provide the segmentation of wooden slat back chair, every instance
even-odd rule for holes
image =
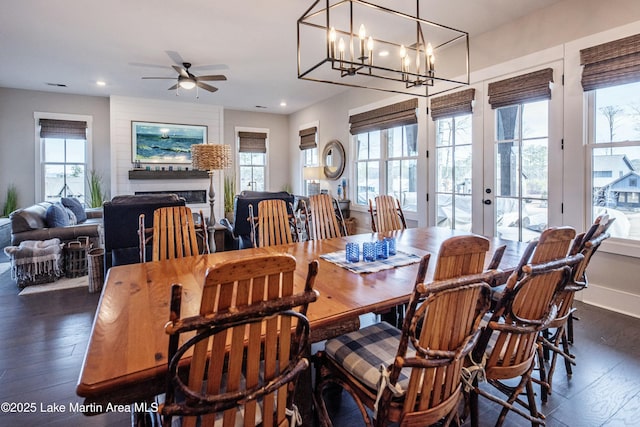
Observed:
[[[323,392],[330,383],[340,385],[353,396],[367,426],[383,426],[393,422],[404,427],[430,425],[445,420],[445,425],[457,417],[457,406],[462,395],[461,372],[465,357],[472,349],[479,334],[480,320],[489,307],[490,290],[489,283],[496,271],[467,275],[461,273],[444,280],[436,280],[428,284],[423,283],[429,259],[428,254],[421,261],[405,319],[401,330],[382,322],[328,341],[324,351],[318,353],[319,371],[317,375],[316,400],[322,427],[332,425],[327,413]],[[447,254],[466,248],[480,259],[477,236],[461,236],[444,241],[437,263],[449,264],[451,260]],[[371,419],[366,408],[374,411],[374,420]],[[480,247],[488,249],[481,237]],[[466,258],[460,252],[458,258]]]
[[[295,258],[287,254],[277,254],[228,261],[207,269],[199,316],[180,319],[181,285],[174,285],[172,292],[171,315],[165,331],[170,335],[168,381],[165,404],[160,409],[165,427],[170,426],[172,416],[182,416],[182,427],[201,426],[231,427],[238,426],[290,426],[291,417],[300,418],[293,404],[296,377],[309,367],[308,346],[309,323],[305,316],[308,304],[316,300],[317,295],[313,288],[318,266],[317,260],[310,263],[304,291],[294,295]],[[195,330],[197,335],[185,342],[184,334]],[[193,356],[186,362],[180,360],[190,351]]]
[[[407,229],[407,227],[403,212],[399,202],[395,197],[387,195],[381,195],[376,197],[375,198],[375,207],[373,206],[373,202],[369,199],[369,211],[371,218],[371,226],[373,232],[382,232]]]
[[[504,400],[478,387],[478,376],[472,377],[473,385],[470,395],[470,404],[473,427],[478,425],[478,394],[504,406],[495,425],[502,425],[509,410],[513,411],[531,421],[532,425],[544,424],[543,415],[537,410],[531,377],[537,352],[537,336],[557,315],[557,297],[571,277],[572,268],[584,257],[580,254],[570,257],[566,255],[576,232],[570,227],[548,228],[541,235],[538,241],[531,242],[522,258],[520,265],[509,277],[506,287],[489,320],[469,361],[472,370],[484,369],[484,376],[489,384],[495,387],[508,397]],[[520,377],[518,384],[512,387],[505,384],[502,380],[513,379]],[[526,391],[527,403],[519,398],[520,394]],[[514,404],[522,405],[528,413]],[[536,259],[538,263],[529,263]]]
[[[574,267],[572,281],[565,286],[558,298],[558,312],[556,318],[541,333],[538,338],[541,345],[540,350],[540,356],[541,380],[546,379],[541,385],[542,389],[541,398],[542,402],[547,402],[547,395],[552,393],[552,379],[554,374],[558,356],[563,357],[567,375],[572,375],[572,364],[575,365],[575,357],[570,353],[569,345],[572,341],[572,318],[575,311],[573,304],[575,293],[584,289],[588,285],[586,270],[592,257],[598,249],[603,241],[611,236],[606,232],[615,219],[605,215],[597,218],[587,231],[576,236],[570,252],[571,256],[580,252],[584,256],[583,260]],[[544,361],[550,360],[549,370],[545,372]]]
[[[203,252],[209,253],[208,239],[202,212],[198,213],[200,217],[199,225],[196,225],[190,208],[183,206],[157,208],[154,212],[153,228],[145,228],[144,223],[145,214],[139,215],[139,249],[141,262],[146,262],[146,245],[150,240],[152,244],[152,261],[199,255],[196,227],[200,229],[203,242]]]
[[[309,196],[309,206],[304,209],[307,213],[307,224],[310,224],[310,238],[314,240],[319,240],[343,236],[347,236],[347,232],[342,214],[337,201],[327,193]]]
[[[255,247],[262,247],[286,244],[292,243],[297,240],[297,234],[294,238],[297,229],[295,225],[290,222],[295,219],[287,210],[287,205],[284,200],[274,199],[263,200],[258,203],[258,214],[255,218],[253,212],[253,206],[249,206],[250,221],[252,226],[252,239]]]

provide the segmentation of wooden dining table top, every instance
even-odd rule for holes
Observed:
[[[309,306],[307,314],[312,331],[338,326],[363,314],[382,311],[408,301],[416,278],[418,263],[372,273],[358,274],[323,259],[319,255],[344,250],[347,242],[375,241],[387,236],[395,236],[397,250],[420,256],[431,254],[426,280],[433,278],[438,250],[442,242],[451,236],[470,234],[441,228],[430,227],[383,233],[369,233],[316,241],[310,241],[278,246],[230,251],[177,259],[112,267],[108,272],[95,317],[76,391],[88,403],[100,402],[131,403],[163,392],[167,360],[168,338],[163,328],[169,319],[170,288],[172,284],[179,283],[183,286],[182,317],[198,314],[204,280],[207,269],[225,261],[265,254],[286,253],[293,255],[297,261],[294,283],[296,292],[303,291],[309,262],[319,260],[319,267],[314,287],[319,293],[318,300]],[[486,260],[487,265],[494,249],[501,244],[508,244],[500,268],[507,269],[516,266],[525,247],[523,243],[491,239],[491,248]]]

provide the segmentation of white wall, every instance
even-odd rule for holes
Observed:
[[[98,97],[4,88],[0,87],[0,210],[4,205],[7,187],[11,184],[15,184],[18,191],[18,207],[23,208],[42,200],[36,200],[35,191],[35,129],[34,112],[86,115],[93,117],[92,167],[104,177],[108,177],[110,156],[109,147],[109,99],[105,97]],[[108,186],[105,191],[110,192]]]
[[[111,96],[110,109],[111,124],[110,128],[111,142],[111,195],[133,194],[137,191],[155,191],[208,190],[209,186],[208,179],[142,180],[129,180],[128,173],[133,167],[132,156],[131,121],[140,121],[207,126],[208,143],[220,143],[223,139],[223,107],[189,102],[173,102],[158,100]],[[216,195],[215,212],[216,218],[223,218],[223,198],[222,173],[214,173],[214,186]],[[209,204],[190,204],[192,210],[201,210],[208,216]],[[191,165],[178,165],[183,167],[188,166],[191,170]]]

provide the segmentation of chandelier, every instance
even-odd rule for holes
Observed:
[[[415,16],[361,0],[316,0],[297,22],[298,79],[426,97],[469,84],[469,33],[420,18],[419,0],[416,0]]]

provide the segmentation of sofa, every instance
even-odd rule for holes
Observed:
[[[140,214],[145,214],[145,228],[153,227],[154,210],[162,207],[185,206],[185,200],[174,194],[150,194],[148,195],[123,195],[114,197],[111,201],[105,202],[103,206],[104,218],[105,277],[109,268],[113,266],[130,264],[140,262],[138,223]],[[147,259],[152,259],[148,248]]]
[[[47,202],[41,202],[25,208],[16,210],[10,214],[11,228],[11,245],[18,246],[21,242],[29,240],[38,241],[42,241],[57,238],[63,243],[76,240],[81,236],[88,236],[93,247],[99,247],[101,242],[102,220],[102,209],[82,209],[87,218],[82,217],[78,223],[61,226],[49,226],[52,224],[48,220],[48,212],[53,203]]]

